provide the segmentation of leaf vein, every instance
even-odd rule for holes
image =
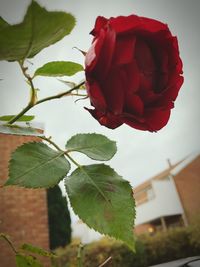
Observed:
[[[65,154],[63,153],[65,152],[62,152],[56,155],[56,156],[52,158],[47,161],[45,161],[36,165],[29,169],[27,171],[20,175],[14,178],[17,180],[18,179],[20,179],[20,181],[21,182],[25,182],[23,181],[27,178],[25,177],[23,177],[27,174],[34,171],[35,169],[43,167],[48,164],[55,160]],[[23,178],[24,179],[21,179],[19,178]]]

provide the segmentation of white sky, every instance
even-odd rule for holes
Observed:
[[[47,136],[51,136],[59,145],[64,146],[65,142],[74,134],[82,132],[95,132],[104,134],[112,139],[117,141],[118,151],[115,157],[110,161],[110,165],[121,175],[130,181],[133,186],[137,185],[166,168],[167,164],[166,159],[169,158],[174,163],[191,153],[200,150],[199,138],[200,134],[200,104],[200,76],[199,72],[200,68],[199,51],[200,37],[199,33],[200,21],[199,16],[200,0],[108,0],[59,0],[55,1],[39,0],[40,3],[50,10],[60,10],[70,12],[77,18],[77,24],[71,35],[66,37],[58,43],[44,50],[30,61],[35,65],[29,67],[32,71],[49,61],[62,60],[71,60],[83,64],[84,58],[78,51],[71,48],[75,46],[87,51],[90,46],[92,38],[89,34],[98,15],[102,15],[108,17],[122,15],[136,14],[160,20],[168,24],[173,34],[178,36],[181,56],[183,60],[185,81],[172,112],[171,118],[167,126],[157,133],[142,132],[124,125],[114,130],[107,129],[99,124],[83,107],[90,105],[88,100],[80,101],[75,104],[71,97],[53,101],[39,105],[28,113],[36,116],[36,120],[45,124],[45,131]],[[29,91],[17,63],[0,62],[0,78],[4,80],[0,82],[0,114],[2,115],[18,113],[27,103]],[[29,3],[29,0],[0,0],[0,12],[2,17],[12,23],[20,22]],[[66,90],[65,86],[54,78],[39,78],[35,80],[36,87],[40,88],[39,98],[56,94],[62,90]],[[79,162],[85,164],[92,164],[92,160],[87,160],[84,156],[78,157]],[[78,81],[84,77],[82,73],[69,80]]]

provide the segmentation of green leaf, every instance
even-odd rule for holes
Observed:
[[[33,120],[35,116],[29,115],[24,115],[20,117],[17,121],[29,121]],[[6,115],[4,116],[0,116],[0,121],[9,121],[16,116],[14,115]]]
[[[71,14],[63,12],[49,12],[44,8],[34,1],[32,1],[30,5],[24,18],[23,22],[15,25],[10,25],[1,18],[0,23],[0,60],[7,60],[9,61],[22,60],[26,58],[31,58],[41,51],[43,49],[57,42],[70,33],[73,28],[75,24],[75,18]]]
[[[0,18],[0,28],[1,28],[5,27],[9,25],[1,16]]]
[[[66,149],[69,151],[77,151],[82,153],[95,160],[100,160],[104,161],[109,160],[113,157],[117,150],[116,143],[117,142],[109,140],[106,136],[99,134],[93,133],[91,134],[78,134],[74,136],[68,141],[66,145]]]
[[[25,245],[24,243],[21,247],[21,249],[26,251],[29,252],[40,255],[48,257],[55,257],[56,255],[51,252],[45,250],[39,247],[34,246],[30,244],[25,243]]]
[[[77,73],[78,72],[83,71],[83,66],[77,63],[72,62],[68,61],[57,61],[53,62],[50,62],[37,69],[34,75],[35,76],[45,76],[56,77],[67,76],[71,76]]]
[[[23,127],[16,125],[0,125],[0,133],[7,134],[17,135],[32,136],[43,136],[43,135],[40,131],[40,130],[30,127]]]
[[[106,165],[102,164],[94,164],[96,165],[83,166],[76,169],[70,176],[66,178],[65,183],[66,189],[74,212],[90,227],[104,234],[111,236],[124,242],[134,251],[134,244],[133,229],[135,213],[135,206],[133,196],[132,189],[129,183],[116,173],[113,169]]]
[[[70,164],[64,156],[64,152],[60,151],[56,151],[52,149],[45,144],[33,142],[24,144],[15,150],[12,155],[9,165],[9,178],[4,185],[16,185],[29,188],[47,188],[52,187],[60,182],[68,172],[70,169]]]
[[[35,258],[29,255],[25,255],[17,254],[16,257],[16,266],[19,267],[43,267],[43,265]]]
[[[71,81],[67,81],[59,79],[58,78],[59,81],[68,86],[71,88],[75,87],[76,85],[77,84]],[[79,89],[80,89],[80,88],[79,87]]]

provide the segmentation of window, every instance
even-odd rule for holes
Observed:
[[[149,187],[147,190],[147,198],[148,200],[152,200],[155,196],[154,192],[152,187]]]
[[[149,186],[134,194],[137,206],[144,203],[149,201],[153,199],[155,196],[153,189],[151,185],[149,185]]]

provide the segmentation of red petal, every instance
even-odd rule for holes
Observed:
[[[155,72],[155,64],[152,52],[150,48],[146,42],[138,38],[137,37],[135,48],[135,56],[139,69],[143,72],[152,73],[154,70]]]
[[[96,20],[94,29],[91,31],[91,34],[95,36],[95,35],[99,34],[100,30],[107,24],[108,20],[107,18],[106,20],[106,18],[102,16],[98,16]]]
[[[136,39],[135,37],[125,36],[119,36],[116,41],[116,44],[113,59],[113,65],[119,65],[128,64],[132,62],[133,61],[135,46]]]
[[[132,94],[138,91],[140,83],[140,76],[138,67],[135,60],[132,60],[132,62],[124,67],[125,71],[127,75],[127,84],[126,91],[127,89],[127,94]]]
[[[171,110],[152,109],[153,110],[146,110],[145,121],[147,125],[147,130],[151,131],[151,132],[160,130],[162,128],[166,125],[169,119]]]
[[[85,109],[89,111],[92,116],[99,121],[100,124],[109,128],[114,129],[120,126],[123,122],[122,122],[120,117],[118,116],[112,115],[114,114],[108,113],[106,114],[99,111],[95,109],[94,110],[86,108]]]
[[[115,18],[110,18],[109,21],[110,24],[113,29],[118,33],[123,33],[127,31],[129,31],[136,28],[141,24],[141,18],[135,15],[131,15],[129,16],[119,16]]]
[[[105,77],[106,76],[111,64],[112,59],[115,46],[116,34],[114,30],[110,28],[108,28],[105,32],[105,37],[103,41],[99,55],[98,62],[96,63],[96,67],[95,71],[97,78],[98,78],[102,81]]]
[[[171,101],[175,101],[175,100],[177,97],[180,89],[182,85],[184,80],[183,76],[181,76],[177,74],[173,74],[170,78],[170,81],[168,87],[164,93],[163,92],[162,97],[166,100]]]
[[[105,83],[102,87],[103,92],[109,109],[113,114],[118,115],[116,114],[121,114],[123,109],[124,104],[125,92],[125,88],[127,83],[125,74],[122,70],[118,69],[110,73],[109,74]]]
[[[136,129],[143,130],[147,130],[151,132],[154,132],[159,130],[164,127],[167,123],[169,119],[170,115],[170,110],[169,110],[154,109],[146,111],[145,117],[138,117],[127,114],[126,113],[124,119],[123,117],[123,122],[132,127]]]
[[[126,100],[126,108],[127,112],[131,112],[132,113],[141,115],[143,114],[144,106],[142,101],[140,97],[136,95],[127,95]]]
[[[179,55],[179,51],[178,42],[176,37],[173,37],[172,40],[172,46],[171,50],[173,53],[172,52],[172,57],[170,58],[174,59],[174,62],[176,67],[176,71],[181,74],[184,72],[182,71],[183,65]]]
[[[131,15],[129,16],[121,16],[114,18],[110,18],[109,21],[110,24],[117,33],[122,33],[133,30],[143,30],[148,32],[153,33],[160,31],[168,31],[168,29],[167,25],[159,21],[152,19],[143,17],[139,17],[135,15]]]
[[[161,38],[161,40],[158,40],[159,46],[156,50],[155,52],[158,54],[160,59],[163,60],[164,56],[163,53],[167,53],[168,58],[167,63],[168,71],[172,71],[176,70],[177,72],[181,74],[183,73],[182,69],[183,67],[182,62],[179,55],[179,50],[178,45],[177,38],[172,36],[164,36],[159,38]]]
[[[144,29],[149,32],[154,33],[161,31],[166,31],[170,32],[168,27],[167,24],[165,24],[157,20],[149,18],[143,17],[141,17],[141,20],[143,24]]]
[[[144,123],[136,120],[136,119],[129,117],[124,117],[123,120],[123,122],[133,128],[140,130],[148,130],[147,127],[148,126]]]
[[[92,71],[96,65],[99,59],[100,53],[105,37],[105,31],[102,30],[98,38],[99,39],[94,39],[93,43],[86,55],[85,59],[86,73]]]
[[[103,95],[101,91],[97,82],[96,81],[88,82],[87,80],[86,85],[86,86],[90,100],[92,105],[99,110],[103,111],[103,113],[106,109],[107,108],[105,100]]]

